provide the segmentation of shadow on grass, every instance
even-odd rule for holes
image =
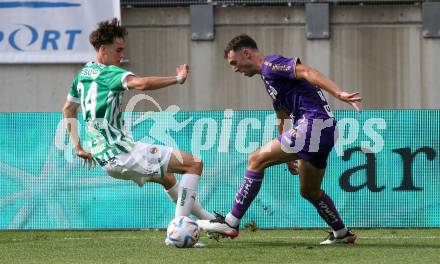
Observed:
[[[363,243],[361,242],[354,244],[322,245],[319,245],[319,242],[309,242],[275,241],[272,242],[268,241],[245,241],[247,242],[229,243],[222,243],[218,245],[222,248],[240,249],[247,248],[293,248],[316,249],[320,249],[324,250],[327,249],[342,248],[350,250],[363,249],[371,248],[384,249],[406,249],[410,248],[415,249],[440,249],[440,243],[430,242],[432,243]],[[210,248],[214,248],[215,244],[208,247]]]
[[[268,248],[277,248],[286,247],[284,248],[301,247],[305,248],[312,247],[316,247],[320,246],[315,243],[305,242],[277,241],[270,242],[268,241],[245,241],[247,242],[229,243],[222,243],[223,248],[224,247],[241,249],[244,248],[259,248],[263,247]]]

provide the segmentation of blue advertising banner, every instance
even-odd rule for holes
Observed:
[[[98,22],[115,18],[120,18],[120,0],[95,0],[91,1],[81,0],[67,0],[63,1],[55,0],[35,1],[23,0],[21,1],[0,1],[0,53],[0,63],[64,63],[68,62],[77,63],[86,62],[95,59],[95,51],[88,41],[89,35],[97,26]]]
[[[61,113],[0,113],[0,229],[6,230],[65,229],[92,229],[165,228],[174,215],[174,205],[164,193],[161,186],[147,183],[142,189],[133,182],[115,179],[109,176],[99,167],[89,170],[81,167],[80,160],[75,157],[64,129]],[[353,227],[440,227],[440,156],[440,110],[370,110],[359,114],[352,111],[335,111],[339,129],[339,139],[329,158],[323,188],[333,199],[347,225]],[[231,209],[235,193],[245,172],[248,155],[264,143],[276,136],[275,117],[273,111],[236,111],[229,110],[222,112],[182,112],[172,111],[140,113],[125,113],[126,126],[132,133],[134,139],[149,143],[165,144],[194,154],[204,161],[204,172],[198,188],[198,197],[202,206],[211,211],[215,210],[226,213]],[[285,165],[277,165],[266,170],[264,182],[260,192],[241,224],[253,221],[261,228],[305,228],[326,226],[314,209],[299,193],[299,177],[290,175]]]

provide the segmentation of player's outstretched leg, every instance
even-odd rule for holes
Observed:
[[[162,185],[164,186],[164,190],[172,202],[176,204],[177,203],[178,195],[179,183],[175,178],[175,177],[172,173],[168,173],[164,179],[168,179],[165,181],[169,184],[167,185]],[[215,215],[205,210],[201,205],[197,199],[194,202],[193,209],[192,207],[191,214],[194,215],[197,219],[202,220],[212,220],[216,218]],[[208,238],[218,241],[221,239],[220,235],[216,233],[207,233]],[[199,247],[203,247],[199,245],[203,243],[198,242],[195,246]]]
[[[239,232],[239,226],[240,220],[244,215],[259,191],[261,186],[264,174],[263,172],[258,172],[246,170],[245,176],[240,186],[235,195],[234,203],[233,204],[233,208],[230,213],[227,214],[226,218],[219,214],[216,214],[216,219],[212,220],[201,220],[197,221],[197,222],[201,229],[209,233],[218,233],[224,236],[232,238],[232,239],[238,236]]]
[[[314,166],[309,162],[302,159],[299,163],[300,187],[301,195],[311,203],[316,209],[321,218],[332,228],[332,232],[330,232],[326,239],[319,244],[326,245],[341,243],[354,243],[356,236],[352,231],[346,228],[332,199],[320,188],[325,171],[324,169],[320,169]]]
[[[280,163],[292,160],[296,160],[298,157],[292,153],[287,153],[282,150],[280,142],[277,140],[273,140],[260,149],[255,151],[249,156],[247,169],[245,175],[241,184],[235,195],[235,197],[232,210],[224,217],[218,214],[216,215],[216,219],[207,221],[203,220],[198,221],[200,228],[208,232],[217,233],[227,237],[234,238],[238,236],[239,232],[239,227],[240,221],[245,214],[258,193],[260,189],[263,180],[265,168]]]
[[[173,173],[167,173],[165,177],[163,178],[164,182],[163,186],[165,192],[172,202],[175,204],[177,203],[178,197],[179,183],[176,179]],[[197,199],[194,202],[193,209],[192,207],[191,214],[193,215],[198,219],[210,220],[215,219],[215,215],[205,210],[201,205]]]
[[[184,152],[177,149],[173,149],[170,160],[168,166],[167,173],[178,173],[182,175],[177,191],[178,195],[176,205],[175,217],[184,216],[188,216],[192,210],[196,199],[197,190],[197,186],[201,176],[203,167],[202,161],[196,158],[189,154]]]
[[[214,219],[215,216],[204,210],[196,199],[197,187],[202,171],[202,161],[189,154],[179,150],[175,149],[172,153],[168,166],[167,172],[162,184],[167,194],[176,205],[175,217],[186,216],[191,213],[200,219]],[[178,173],[183,174],[180,183],[176,181],[173,173]],[[193,247],[205,247],[205,244],[199,241]],[[167,245],[171,242],[166,240],[165,242]]]

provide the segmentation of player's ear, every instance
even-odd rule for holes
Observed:
[[[103,54],[105,54],[106,50],[106,45],[100,45],[99,49],[98,47],[98,52],[99,52]]]
[[[247,48],[243,48],[242,53],[243,51],[243,55],[247,58],[251,57],[250,56],[250,50]]]

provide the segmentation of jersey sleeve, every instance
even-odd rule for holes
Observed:
[[[127,81],[127,76],[134,75],[133,73],[124,69],[120,68],[116,66],[111,66],[108,71],[107,74],[106,78],[108,78],[109,82],[110,90],[115,91],[123,91],[128,90]]]
[[[67,100],[75,103],[80,104],[80,97],[77,86],[78,80],[76,77],[73,82],[71,87],[67,96]]]
[[[272,61],[266,61],[263,63],[266,69],[264,72],[265,76],[266,77],[270,79],[291,79],[291,80],[295,79],[295,67],[297,63],[300,63],[300,60],[297,58],[288,58],[280,57]]]

